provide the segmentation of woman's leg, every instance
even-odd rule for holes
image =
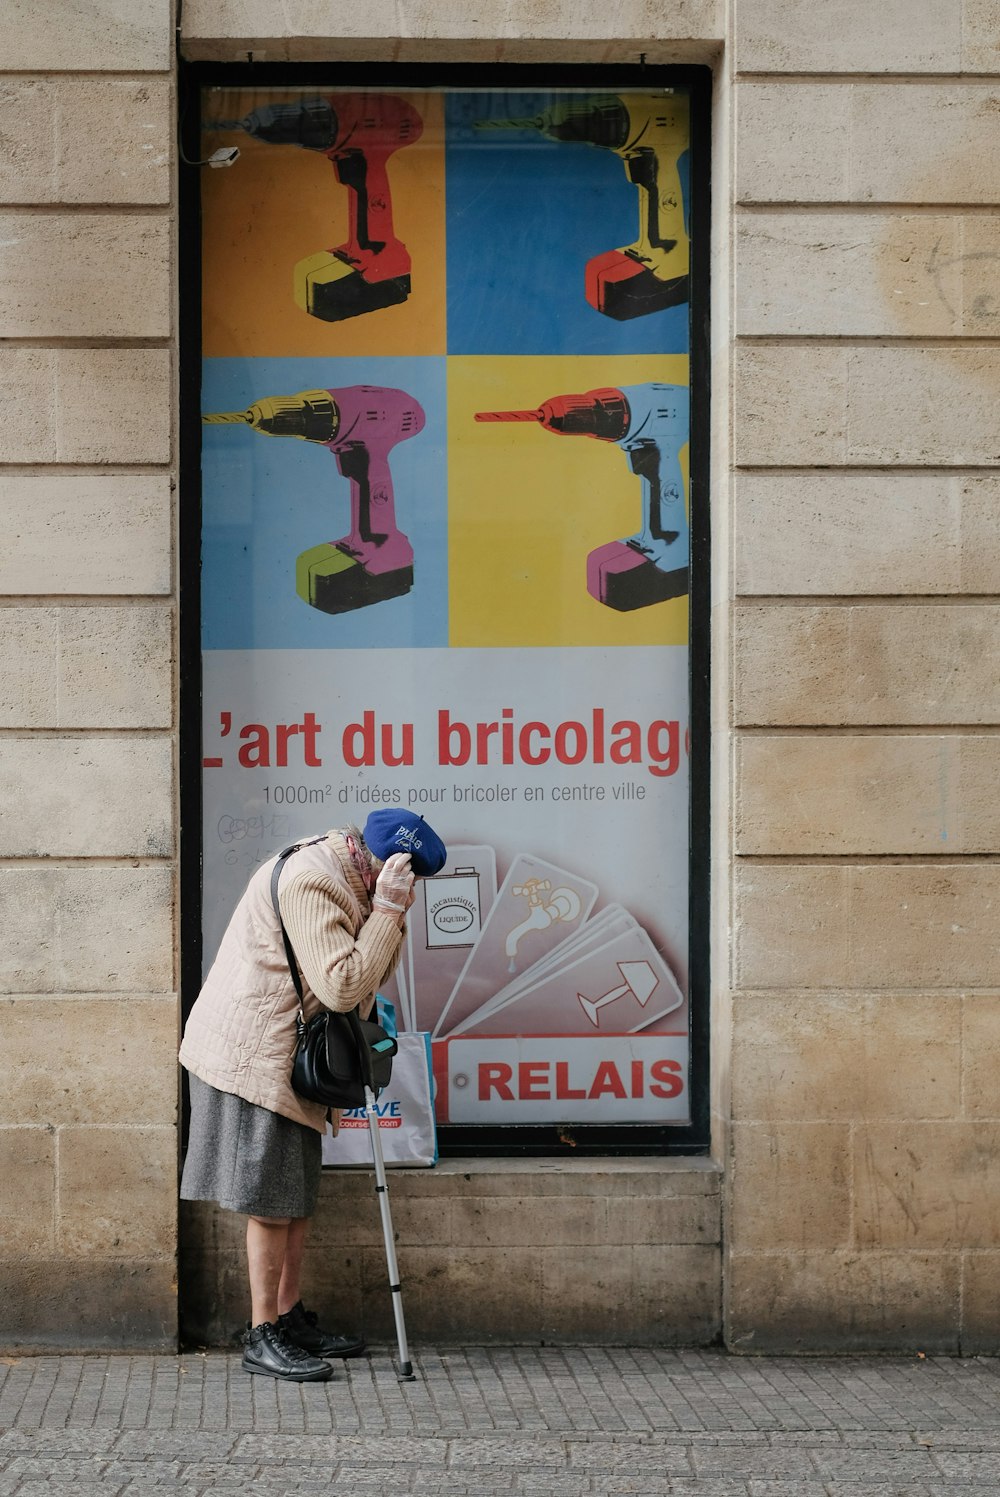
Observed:
[[[301,1298],[301,1274],[305,1242],[307,1234],[309,1218],[292,1218],[289,1223],[282,1270],[277,1292],[277,1309],[280,1314],[286,1314]]]
[[[317,1357],[350,1357],[358,1355],[366,1349],[363,1337],[336,1334],[322,1328],[315,1313],[301,1308],[301,1272],[309,1218],[291,1218],[288,1227],[284,1262],[277,1294],[277,1303],[282,1316],[282,1328],[293,1343]]]
[[[251,1295],[251,1326],[257,1326],[267,1322],[277,1324],[279,1312],[279,1285],[282,1279],[292,1222],[291,1218],[269,1218],[250,1216],[247,1223],[246,1245]],[[298,1259],[301,1264],[301,1246]]]
[[[292,1228],[299,1225],[290,1218],[269,1218],[249,1216],[247,1227],[247,1253],[252,1305],[251,1328],[244,1339],[242,1366],[246,1371],[292,1381],[320,1381],[328,1379],[332,1372],[329,1364],[287,1335],[285,1327],[279,1324],[279,1285],[282,1279]],[[296,1229],[295,1238],[301,1239],[301,1231]],[[296,1256],[301,1262],[301,1243]]]

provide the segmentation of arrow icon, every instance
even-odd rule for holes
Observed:
[[[660,981],[647,961],[616,963],[624,982],[610,990],[597,1000],[591,1000],[578,992],[577,997],[585,1013],[595,1027],[599,1024],[599,1011],[605,1006],[627,995],[632,995],[641,1006],[645,1006]]]

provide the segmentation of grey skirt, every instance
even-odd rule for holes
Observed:
[[[217,1089],[190,1074],[191,1117],[188,1147],[181,1180],[180,1197],[185,1200],[214,1200],[225,1209],[260,1217],[308,1217],[316,1210],[321,1170],[321,1135],[319,1131]]]

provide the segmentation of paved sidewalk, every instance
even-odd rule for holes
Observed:
[[[399,1385],[385,1349],[341,1365],[328,1385],[286,1386],[241,1373],[237,1356],[0,1358],[0,1497],[149,1497],[211,1493],[268,1497],[310,1493],[333,1497],[369,1492],[484,1497],[505,1493],[557,1497],[682,1494],[705,1497],[995,1497],[1000,1491],[1000,1360],[731,1358],[720,1352],[598,1348],[420,1348],[413,1352],[418,1381]]]

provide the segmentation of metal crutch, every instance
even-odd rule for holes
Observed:
[[[371,1053],[365,1039],[356,1010],[350,1010],[349,1016],[358,1046],[362,1069],[365,1099],[365,1110],[371,1139],[376,1181],[376,1191],[379,1203],[399,1355],[393,1359],[397,1376],[402,1382],[415,1380],[409,1355],[391,1215],[388,1198],[388,1185],[375,1106],[376,1100],[372,1071]]]

